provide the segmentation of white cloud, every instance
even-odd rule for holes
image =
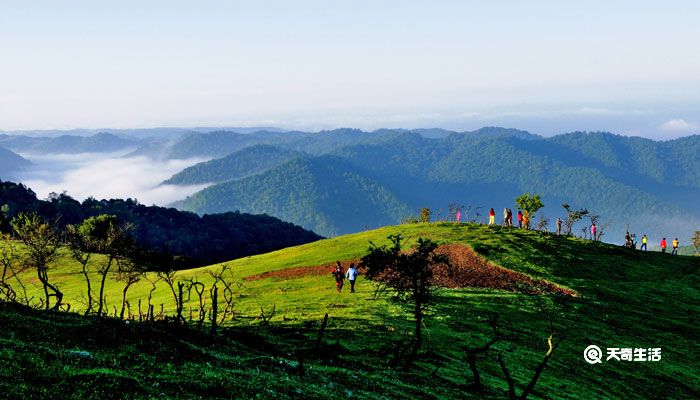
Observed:
[[[689,122],[682,119],[672,119],[667,121],[659,127],[661,130],[669,132],[687,133],[695,131],[700,130],[697,124],[693,122]]]
[[[144,204],[166,205],[192,194],[208,185],[192,185],[186,186],[160,185],[161,182],[185,168],[203,160],[199,159],[159,161],[152,160],[146,157],[121,158],[119,154],[106,154],[83,153],[74,155],[23,155],[35,164],[19,177],[21,181],[37,193],[39,198],[46,198],[51,191],[59,193],[65,190],[71,196],[79,200],[92,196],[99,199],[122,198],[135,198]]]

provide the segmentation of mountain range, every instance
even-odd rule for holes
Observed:
[[[136,147],[141,145],[138,140],[119,136],[108,133],[98,133],[91,136],[70,135],[48,136],[0,135],[0,146],[21,153],[48,154],[59,154],[64,153],[68,154],[92,152],[100,153],[105,152],[112,152],[126,149],[130,147]]]
[[[500,214],[504,207],[515,208],[514,198],[524,192],[541,193],[546,206],[541,214],[550,219],[550,230],[556,217],[564,217],[563,203],[586,209],[599,216],[609,241],[619,241],[627,227],[638,234],[684,238],[700,226],[700,212],[697,206],[700,195],[700,136],[696,135],[668,141],[657,141],[602,132],[576,132],[545,138],[524,131],[491,127],[472,132],[385,130],[369,132],[347,129],[314,133],[276,133],[274,138],[264,133],[248,135],[244,143],[240,137],[222,132],[201,135],[198,140],[220,153],[233,150],[224,157],[190,167],[166,181],[173,184],[211,183],[215,184],[174,205],[202,214],[232,210],[270,214],[329,236],[399,221],[416,213],[420,207],[431,207],[434,218],[448,218],[448,204],[462,206],[463,214],[473,220],[478,211],[480,222],[491,206]],[[200,146],[191,147],[192,138],[177,146],[179,156],[209,154]]]
[[[16,173],[30,166],[31,162],[18,154],[12,151],[2,147],[0,147],[0,170],[3,176],[10,177]]]

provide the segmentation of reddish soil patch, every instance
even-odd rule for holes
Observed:
[[[434,285],[449,288],[486,288],[533,294],[557,294],[571,296],[577,296],[576,292],[539,279],[534,279],[524,274],[495,265],[480,256],[469,247],[459,244],[445,244],[439,246],[435,253],[446,255],[450,261],[450,265],[433,265]],[[291,268],[246,277],[245,280],[256,280],[269,278],[288,279],[314,275],[330,275],[336,263],[325,265]],[[359,260],[345,260],[340,263],[346,271],[351,263],[359,264]],[[365,272],[360,269],[360,273]]]
[[[330,277],[332,272],[335,267],[336,263],[331,263],[322,265],[291,268],[263,273],[246,277],[243,279],[251,281],[269,278],[289,279],[315,275],[327,275]],[[351,263],[359,264],[359,260],[346,260],[341,262],[344,271],[347,271]],[[362,269],[358,269],[362,273]]]
[[[553,293],[571,296],[576,296],[576,292],[539,279],[534,279],[522,273],[495,265],[474,252],[471,248],[460,244],[445,244],[438,247],[436,253],[446,255],[450,261],[450,265],[437,265],[433,267],[433,273],[436,285],[449,288],[458,288],[469,287],[498,289],[516,292],[535,294]]]

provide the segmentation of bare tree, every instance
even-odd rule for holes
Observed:
[[[491,340],[479,347],[472,347],[467,349],[467,358],[473,378],[473,382],[470,386],[476,390],[480,390],[484,387],[481,381],[481,376],[477,367],[477,357],[480,355],[486,354],[491,348],[496,343],[503,339],[497,328],[498,315],[494,315],[489,318],[489,324],[492,328],[493,336]]]
[[[93,252],[89,249],[96,247],[88,242],[89,238],[80,233],[78,226],[70,225],[67,228],[67,243],[73,257],[81,266],[81,270],[87,286],[86,298],[87,297],[86,309],[85,313],[86,315],[93,312],[93,305],[95,302],[92,293],[89,264]]]
[[[243,286],[233,278],[233,268],[228,264],[223,264],[218,271],[209,271],[210,275],[214,278],[214,285],[221,284],[223,289],[222,293],[224,298],[225,306],[222,317],[223,322],[230,313],[232,320],[234,315],[233,311],[235,296],[233,289],[234,283],[239,287]]]
[[[566,203],[562,204],[562,206],[567,212],[567,216],[564,222],[564,228],[565,226],[564,234],[571,236],[573,231],[573,226],[585,216],[589,214],[589,211],[585,209],[581,209],[577,210],[572,209],[570,205]]]
[[[191,296],[191,291],[194,290],[198,297],[198,304],[199,308],[198,313],[198,319],[197,323],[198,327],[201,327],[205,319],[206,315],[206,310],[205,305],[206,301],[205,296],[205,285],[195,279],[190,279],[187,284],[188,298]]]
[[[184,303],[183,295],[184,293],[185,283],[175,280],[176,272],[172,270],[164,272],[158,272],[158,276],[164,281],[170,290],[174,300],[176,307],[176,320],[179,322],[186,322],[182,314]]]
[[[152,278],[145,274],[145,280],[151,284],[151,288],[149,291],[147,298],[147,314],[146,318],[151,320],[154,318],[153,311],[153,307],[152,300],[153,294],[157,288],[157,284],[162,278],[160,274],[156,274],[155,278]]]
[[[450,203],[448,206],[449,219],[452,221],[457,221],[457,214],[462,211],[461,210],[463,207],[463,205],[456,203]]]
[[[116,280],[124,283],[124,287],[122,291],[122,304],[119,316],[121,320],[124,318],[124,314],[127,303],[127,293],[130,287],[142,279],[144,271],[143,267],[137,261],[129,259],[117,259],[117,267],[118,265]]]
[[[519,397],[515,394],[515,383],[505,364],[501,353],[498,354],[497,358],[509,388],[509,396],[510,400],[525,400],[533,391],[536,384],[553,353],[562,341],[560,340],[553,344],[552,339],[554,334],[551,334],[548,339],[549,349],[540,363],[535,369],[535,371],[530,381]]]

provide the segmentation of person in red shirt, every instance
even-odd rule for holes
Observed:
[[[489,212],[489,225],[494,225],[495,223],[495,211],[492,207]]]
[[[660,245],[662,253],[664,253],[666,252],[667,244],[665,237],[661,239]]]
[[[335,278],[337,290],[340,293],[342,289],[345,277],[345,272],[342,267],[340,262],[338,260],[337,264],[331,273],[334,278]]]
[[[522,228],[523,216],[522,212],[523,211],[519,210],[517,215],[518,225],[519,223],[519,228]]]

